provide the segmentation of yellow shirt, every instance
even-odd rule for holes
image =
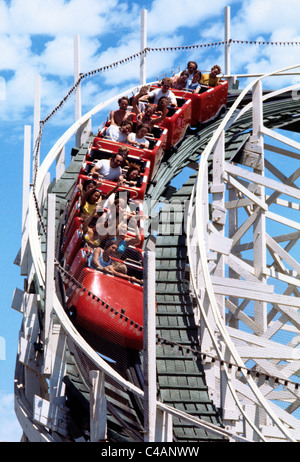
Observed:
[[[87,215],[88,215],[92,214],[97,204],[91,204],[87,202],[86,202],[82,209],[82,214]]]
[[[200,83],[204,85],[213,86],[211,87],[218,85],[220,80],[218,77],[211,77],[210,74],[202,74],[201,78]]]

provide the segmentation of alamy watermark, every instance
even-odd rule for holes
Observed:
[[[0,335],[0,360],[5,360],[6,358],[6,343],[4,337],[1,337]]]
[[[299,100],[300,98],[300,85],[299,88],[292,91],[292,99],[295,100]]]
[[[142,214],[138,205],[135,211],[131,207],[136,205],[131,203],[130,212],[125,200],[121,206],[118,204],[112,204],[108,212],[104,212],[98,219],[96,223],[96,231],[99,236],[122,234],[126,235],[128,229],[135,229],[137,226],[141,231],[147,220],[151,216],[151,220],[149,220],[150,229],[147,231],[156,233],[163,236],[174,235],[181,235],[185,233],[187,229],[187,221],[189,206],[189,200],[180,201],[179,199],[168,202],[161,203],[153,201],[149,203],[148,208],[144,202]],[[122,191],[119,196],[122,198]]]
[[[4,78],[0,76],[0,101],[2,101],[6,100],[6,82]]]

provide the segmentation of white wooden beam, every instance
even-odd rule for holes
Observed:
[[[300,151],[300,143],[292,139],[278,133],[273,130],[269,129],[264,126],[262,129],[263,134],[283,143],[290,147]],[[296,158],[300,159],[300,153],[298,156],[297,153],[295,154]]]
[[[33,419],[41,425],[49,428],[53,431],[58,433],[64,436],[69,436],[69,434],[66,422],[67,422],[68,416],[67,410],[48,401],[44,399],[39,396],[35,396],[34,401],[34,405],[33,410],[34,412]]]
[[[240,346],[237,348],[240,356],[246,359],[251,359],[254,361],[257,359],[279,360],[279,361],[283,360],[287,361],[296,360],[300,359],[300,349],[289,348],[282,345],[280,349],[276,346],[273,347],[273,350],[270,350],[270,348],[256,348],[255,346],[247,345],[243,347]]]
[[[65,166],[65,147],[63,147],[56,159],[56,181],[58,181],[64,172],[66,167]]]
[[[262,328],[251,318],[242,311],[242,309],[234,304],[231,299],[225,298],[225,305],[228,310],[233,314],[234,318],[241,321],[242,322],[252,330],[254,334],[259,335],[261,335],[263,332]]]
[[[29,196],[30,188],[31,166],[32,151],[31,140],[31,126],[24,126],[24,143],[23,166],[23,181],[22,204],[22,227],[21,250],[21,255],[20,260],[21,272],[22,276],[27,274],[29,264],[28,259],[28,233],[27,224],[28,214]]]
[[[55,220],[56,198],[55,194],[48,194],[47,211],[47,229],[46,252],[46,276],[45,299],[44,333],[44,346],[45,350],[44,357],[44,374],[51,374],[53,370],[53,363],[55,351],[51,351],[53,345],[51,346],[53,339],[52,335],[53,321],[53,295],[55,291],[54,263],[55,253]]]
[[[281,183],[277,181],[257,174],[244,169],[235,165],[225,162],[224,169],[225,167],[225,171],[235,176],[239,176],[255,183],[280,192],[280,193],[288,195],[297,199],[300,199],[300,190]]]
[[[21,313],[25,312],[24,311],[24,307],[23,303],[24,299],[24,291],[18,288],[17,287],[14,291],[11,307],[17,311]]]
[[[265,336],[254,336],[248,332],[237,329],[234,329],[230,327],[226,327],[231,337],[234,339],[242,340],[244,342],[248,342],[249,344],[253,344],[262,347],[269,348],[271,352],[272,350],[277,348],[278,350],[278,345],[276,342],[269,339]]]
[[[246,290],[265,293],[270,294],[274,294],[274,286],[265,284],[258,279],[257,278],[257,282],[247,281],[242,280],[233,278],[227,278],[229,277],[223,278],[212,275],[211,278],[213,285],[225,285],[229,288],[233,288],[237,289]]]
[[[144,433],[144,442],[151,442],[155,441],[156,417],[156,335],[155,312],[155,252],[146,251],[144,257],[144,313],[143,317],[144,321],[143,335],[144,343]]]
[[[140,45],[141,51],[147,48],[147,10],[142,8],[141,13],[141,38]],[[140,58],[140,83],[141,85],[145,85],[146,81],[146,54],[142,54]]]
[[[229,175],[227,177],[228,184],[229,183],[235,188],[239,191],[245,196],[249,198],[253,204],[255,204],[261,208],[262,209],[267,211],[268,207],[264,200],[261,200],[258,196],[254,194],[241,183],[234,178],[233,176]]]
[[[107,401],[105,397],[105,376],[103,372],[95,370],[90,371],[91,388],[90,399],[90,442],[103,442],[107,440]]]
[[[287,252],[268,235],[267,236],[266,240],[267,246],[268,246],[277,254],[278,254],[280,258],[288,263],[288,265],[292,267],[296,272],[300,273],[300,264]]]
[[[36,161],[38,168],[39,166],[39,150],[35,151],[36,144],[39,136],[40,128],[40,122],[41,116],[40,118],[41,98],[41,77],[37,74],[35,77],[34,105],[34,116],[33,137],[33,152],[38,154],[37,155]]]
[[[171,414],[165,411],[163,411],[159,409],[157,409],[156,420],[156,431],[155,442],[172,442],[173,440],[173,427],[172,423],[173,419]]]
[[[74,50],[74,82],[75,84],[78,80],[80,76],[80,39],[79,35],[75,35],[73,40]],[[81,118],[82,114],[81,103],[81,83],[79,83],[76,88],[75,91],[75,121],[76,121]]]
[[[277,153],[278,154],[284,155],[284,156],[300,160],[300,154],[296,153],[292,151],[281,148],[277,146],[271,145],[267,143],[264,144],[265,150],[266,150]]]
[[[224,35],[225,41],[225,74],[230,76],[231,72],[230,51],[230,30],[230,6],[226,6],[225,8],[224,15],[225,25],[224,29],[225,33]]]
[[[299,222],[294,221],[283,216],[269,211],[267,212],[266,213],[266,217],[274,221],[278,222],[294,229],[296,229],[300,231],[300,226]]]
[[[263,148],[263,116],[262,93],[262,84],[261,79],[254,84],[252,91],[253,92],[252,99],[253,103],[252,116],[252,121],[253,129],[252,135],[248,141],[257,143],[259,148]]]
[[[226,285],[226,280],[224,280],[223,284],[214,284],[214,290],[216,294],[223,294],[227,296],[232,296],[269,303],[283,305],[288,306],[286,307],[300,308],[300,298],[295,297],[291,297],[279,294],[270,294],[265,291],[251,291],[251,285],[248,284],[248,288],[243,289],[240,287],[230,287]]]

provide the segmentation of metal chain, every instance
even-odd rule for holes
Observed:
[[[281,379],[275,376],[270,375],[263,372],[255,371],[244,366],[238,366],[234,363],[228,361],[222,360],[210,354],[204,353],[162,337],[157,334],[156,336],[157,340],[157,344],[162,344],[169,345],[173,348],[177,348],[179,351],[183,351],[187,355],[191,354],[196,358],[194,359],[200,358],[203,362],[207,362],[208,358],[210,363],[219,362],[222,369],[226,364],[229,370],[236,368],[238,372],[242,370],[246,371],[248,376],[253,376],[257,379],[263,376],[265,380],[274,380],[275,385],[282,385],[286,387],[288,385],[293,385],[297,391],[300,386],[300,384],[287,379]]]
[[[136,322],[125,315],[125,309],[122,313],[123,310],[119,311],[114,308],[105,301],[100,298],[94,294],[65,270],[59,263],[56,259],[55,262],[56,265],[61,274],[63,282],[69,285],[73,284],[89,296],[97,303],[101,303],[102,306],[105,306],[105,309],[108,309],[121,319],[124,319],[125,322],[129,321],[131,325],[132,325],[141,332],[143,331],[143,327]]]
[[[38,136],[36,140],[33,152],[33,181],[32,188],[36,211],[38,216],[41,227],[45,236],[47,235],[46,227],[42,218],[35,190],[36,184],[36,178],[39,166],[38,161],[44,126],[51,118],[63,105],[80,84],[82,80],[96,74],[101,73],[124,64],[150,52],[181,51],[189,51],[193,49],[225,45],[229,43],[239,44],[262,45],[300,45],[300,42],[275,42],[253,41],[244,41],[231,39],[228,41],[216,42],[205,44],[199,44],[187,46],[151,48],[147,48],[126,58],[111,64],[88,72],[80,75],[78,79],[65,96],[44,120],[40,121],[40,128]],[[284,386],[293,385],[297,391],[300,384],[288,380],[284,380],[264,373],[251,370],[245,367],[241,367],[229,362],[221,360],[211,355],[206,354],[169,340],[156,335],[158,344],[167,344],[171,346],[194,356],[199,357],[204,361],[209,357],[211,362],[220,361],[221,368],[225,363],[230,370],[234,367],[239,371],[246,370],[248,375],[253,375],[257,378],[262,376],[267,380],[274,380],[274,384],[280,384]],[[93,294],[64,269],[56,259],[55,263],[59,271],[65,275],[61,277],[66,280],[68,285],[72,283],[92,297],[96,302],[104,305],[118,316],[126,321],[128,321],[142,332],[143,326],[130,319],[123,313],[118,311],[94,294]]]

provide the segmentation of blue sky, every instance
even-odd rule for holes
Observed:
[[[20,248],[21,234],[23,144],[24,125],[33,125],[34,75],[40,75],[42,96],[41,118],[46,117],[65,95],[73,84],[73,38],[76,33],[80,36],[81,58],[81,72],[86,72],[112,63],[138,52],[140,48],[140,12],[144,7],[147,11],[148,25],[148,47],[164,47],[212,43],[224,40],[224,6],[231,6],[231,38],[242,41],[250,40],[275,42],[300,41],[300,32],[297,0],[286,2],[275,0],[217,0],[213,2],[168,0],[129,1],[115,0],[18,0],[5,1],[0,0],[0,77],[5,83],[5,98],[0,100],[0,119],[2,204],[1,209],[1,251],[0,276],[2,281],[0,337],[6,349],[0,356],[0,441],[19,441],[21,433],[13,412],[13,377],[21,315],[10,308],[14,289],[23,287],[23,279],[20,275],[20,270],[13,262]],[[231,48],[231,73],[264,73],[300,62],[300,46],[284,46],[233,44]],[[107,72],[85,80],[82,86],[83,113],[98,103],[139,83],[139,60],[134,60],[129,63]],[[170,74],[172,69],[184,68],[189,59],[197,60],[200,69],[206,70],[218,62],[224,68],[224,46],[196,48],[190,51],[151,53],[147,59],[147,79],[153,80],[162,73]],[[41,159],[50,147],[75,119],[72,98],[46,128],[41,153]],[[280,80],[280,86],[296,82],[295,77],[285,77]]]

